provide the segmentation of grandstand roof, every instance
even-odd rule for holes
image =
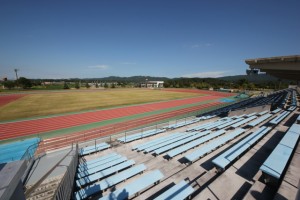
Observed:
[[[258,69],[262,72],[266,72],[268,74],[275,76],[279,78],[295,80],[300,80],[300,55],[293,55],[289,56],[281,56],[275,57],[261,58],[249,59],[245,60],[246,64],[248,64],[251,69]]]

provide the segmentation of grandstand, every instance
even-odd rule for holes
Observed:
[[[135,198],[140,199],[160,199],[211,198],[211,192],[206,188],[227,184],[228,187],[219,188],[215,191],[217,196],[225,193],[226,198],[250,198],[253,190],[262,196],[273,197],[277,195],[288,174],[287,168],[293,163],[294,153],[298,147],[300,125],[297,124],[299,99],[299,93],[295,90],[287,89],[271,94],[266,97],[259,97],[245,100],[211,112],[197,116],[149,127],[130,132],[125,136],[115,135],[113,139],[101,138],[85,143],[74,144],[72,148],[52,152],[43,157],[38,157],[39,161],[35,162],[27,177],[25,195],[27,199],[44,199],[50,197],[60,199],[115,199]],[[229,116],[231,112],[250,109],[254,107],[260,111],[244,114]],[[260,108],[271,104],[272,110],[264,110]],[[289,194],[289,197],[296,196],[297,190]],[[69,166],[68,169],[61,169],[63,164]],[[282,151],[284,157],[277,158]],[[281,167],[272,171],[270,167]],[[244,184],[245,188],[241,191],[240,186]],[[297,108],[291,110],[287,110],[293,106]],[[284,128],[289,124],[292,128]],[[68,189],[62,185],[69,185]],[[247,166],[250,170],[244,171]],[[289,148],[289,151],[282,148]],[[277,164],[278,160],[283,161]]]
[[[42,154],[36,154],[28,153],[28,157],[21,157],[21,161],[16,161],[18,165],[12,170],[11,163],[1,165],[2,171],[11,175],[3,181],[1,187],[0,199],[130,199],[275,199],[298,199],[300,174],[299,158],[300,113],[299,109],[300,97],[299,89],[284,89],[268,95],[245,99],[236,103],[193,116],[180,119],[173,119],[112,135],[75,143],[70,146]],[[1,172],[0,179],[4,180],[5,176]]]

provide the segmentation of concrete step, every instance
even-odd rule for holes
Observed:
[[[52,199],[55,192],[59,184],[62,179],[62,176],[58,176],[56,177],[52,177],[54,178],[47,179],[33,191],[27,199],[28,200]]]

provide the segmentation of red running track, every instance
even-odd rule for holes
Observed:
[[[0,98],[0,106],[2,106],[18,99],[24,96],[26,96],[26,94],[10,94],[8,95],[1,95]]]
[[[152,103],[134,106],[130,106],[119,108],[103,110],[74,114],[45,118],[40,119],[6,123],[0,124],[0,140],[35,134],[67,128],[75,126],[83,125],[101,121],[113,119],[147,112],[160,110],[183,105],[196,103],[204,101],[217,99],[221,96],[203,96],[199,97],[177,100],[173,100],[165,102]]]
[[[110,135],[113,134],[134,128],[156,122],[173,117],[193,112],[197,111],[214,106],[224,104],[220,102],[214,102],[205,104],[191,107],[177,110],[169,112],[141,118],[137,119],[104,126],[100,128],[93,129],[86,131],[77,132],[70,134],[56,137],[44,140],[40,144],[38,150],[39,153],[52,150],[58,149],[72,144],[73,143],[81,142]]]

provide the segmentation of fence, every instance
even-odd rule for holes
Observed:
[[[76,144],[76,148],[75,151],[71,151],[75,153],[75,154],[72,158],[71,162],[70,163],[67,167],[66,171],[54,194],[53,199],[58,200],[67,200],[71,199],[71,197],[73,190],[74,179],[78,162],[78,144]],[[73,148],[73,145],[72,146]]]
[[[26,162],[27,168],[22,178],[22,182],[25,183],[28,176],[29,172],[31,168],[34,163],[35,159],[35,152],[39,144],[40,143],[36,143],[28,147],[24,154],[23,155],[20,160],[24,160]]]
[[[127,137],[131,135],[139,133],[144,134],[142,133],[148,130],[157,130],[168,127],[171,125],[189,121],[195,118],[197,117],[195,116],[200,116],[210,112],[213,110],[220,109],[224,107],[230,105],[228,104],[220,104],[222,105],[218,105],[211,108],[204,109],[200,111],[198,110],[186,113],[182,115],[178,116],[174,116],[157,122],[157,121],[152,122],[146,124],[140,123],[141,124],[136,124],[132,129],[130,125],[130,124],[125,125],[125,129],[121,131],[118,132],[119,129],[115,128],[117,127],[112,128],[113,132],[109,135],[101,135],[101,130],[104,134],[105,132],[106,131],[100,129],[100,130],[96,130],[100,133],[96,139],[95,138],[91,138],[91,139],[78,142],[79,146],[82,147],[94,145],[104,142],[106,142],[112,145],[113,146],[119,145],[119,143],[116,143],[117,139],[123,137]]]

